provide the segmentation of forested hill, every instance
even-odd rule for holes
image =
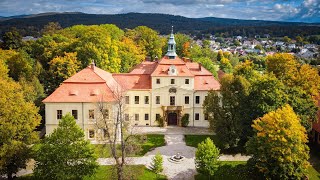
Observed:
[[[45,14],[15,16],[7,18],[1,17],[0,20],[0,35],[14,27],[18,29],[23,36],[28,35],[39,36],[41,29],[49,22],[59,22],[62,27],[67,27],[79,24],[89,25],[98,24],[114,24],[123,29],[128,28],[132,28],[143,25],[149,27],[158,31],[162,34],[169,34],[172,25],[174,25],[175,32],[179,32],[192,34],[209,33],[213,34],[218,33],[222,33],[226,36],[232,36],[239,35],[251,37],[257,35],[269,34],[273,36],[286,36],[307,35],[318,34],[320,31],[320,24],[315,24],[291,22],[261,21],[257,20],[244,20],[208,17],[206,18],[189,18],[178,16],[164,14],[138,13],[133,13],[109,15],[77,13],[43,13]]]

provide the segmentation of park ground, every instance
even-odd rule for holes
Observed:
[[[218,147],[222,144],[215,135],[206,128],[192,128],[170,127],[165,128],[151,127],[140,127],[135,131],[146,135],[147,139],[141,146],[141,151],[135,154],[131,154],[127,159],[127,163],[126,172],[136,174],[135,179],[168,179],[177,180],[181,179],[200,180],[208,179],[208,177],[197,173],[196,170],[194,160],[196,148],[198,144],[208,137],[212,139]],[[221,164],[216,174],[209,179],[216,179],[245,180],[254,179],[251,175],[250,171],[246,165],[246,161],[251,157],[244,154],[244,149],[234,149],[230,152],[221,151],[221,155],[219,159]],[[115,172],[114,166],[115,162],[110,156],[108,147],[101,145],[95,145],[96,152],[99,157],[98,161],[100,165],[95,175],[91,177],[86,177],[85,180],[98,179],[113,179]],[[312,166],[309,167],[309,179],[312,180],[320,179],[320,155],[316,152],[320,152],[313,146],[310,153],[310,162]],[[152,159],[157,152],[162,154],[164,160],[163,164],[164,168],[162,175],[157,175],[150,171]],[[178,153],[179,153],[186,158],[180,163],[173,163],[168,158]],[[19,175],[24,175],[21,179],[32,179],[32,175],[26,175],[32,173],[32,170],[29,169],[21,171]]]

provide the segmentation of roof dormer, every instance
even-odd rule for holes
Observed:
[[[178,74],[178,73],[177,69],[175,65],[171,65],[169,68],[168,75],[171,76],[177,76]]]

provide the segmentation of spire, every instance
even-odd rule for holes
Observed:
[[[168,55],[169,59],[175,59],[176,55],[177,57],[176,50],[176,43],[174,38],[173,29],[173,25],[172,27],[171,34],[169,39],[168,42],[168,50],[166,54],[167,57]]]

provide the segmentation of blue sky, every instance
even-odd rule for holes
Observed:
[[[169,0],[0,0],[0,16],[9,16],[25,14],[33,14],[49,12],[81,12],[93,14],[113,14],[133,12],[148,13],[160,13],[178,15],[189,17],[217,17],[243,19],[271,20],[309,22],[320,22],[320,0],[177,0],[173,1]]]

